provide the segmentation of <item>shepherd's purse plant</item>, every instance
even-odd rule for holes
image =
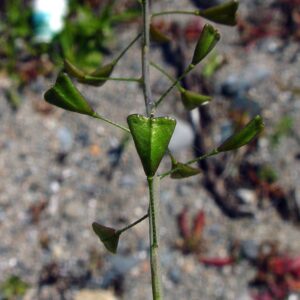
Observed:
[[[165,36],[151,25],[151,21],[156,17],[169,14],[180,14],[193,15],[204,18],[212,22],[233,26],[236,22],[236,13],[238,6],[237,1],[231,1],[204,10],[182,11],[164,11],[155,13],[151,11],[150,0],[138,0],[141,6],[142,22],[141,33],[136,36],[114,60],[100,67],[93,72],[88,73],[79,69],[69,60],[65,59],[63,68],[59,74],[55,83],[44,95],[46,101],[63,109],[74,112],[87,115],[91,117],[107,123],[131,135],[135,145],[136,150],[141,162],[149,188],[149,208],[143,217],[122,229],[116,229],[94,222],[91,227],[109,252],[116,253],[120,236],[126,231],[144,220],[149,219],[150,256],[152,291],[153,299],[158,300],[164,299],[160,271],[158,210],[160,181],[167,176],[176,179],[197,175],[200,171],[192,164],[220,153],[237,149],[253,140],[264,128],[262,117],[258,116],[254,117],[246,126],[209,152],[186,162],[179,162],[169,150],[168,146],[176,125],[176,119],[167,116],[161,117],[156,116],[160,105],[172,89],[176,88],[180,94],[183,106],[189,111],[211,101],[211,97],[184,89],[181,85],[181,81],[186,75],[194,70],[197,66],[211,51],[216,45],[220,38],[219,32],[210,24],[205,25],[199,37],[189,64],[183,73],[178,79],[174,79],[161,68],[159,64],[150,61],[150,39],[159,39],[168,40]],[[145,104],[145,115],[132,114],[127,117],[127,126],[108,119],[100,113],[96,112],[75,86],[71,78],[81,83],[94,86],[103,86],[107,80],[135,82],[142,86]],[[130,47],[140,39],[142,40],[141,47],[141,78],[117,78],[110,76],[117,64]],[[154,99],[151,92],[150,79],[150,66],[158,69],[173,82],[158,99]],[[156,173],[165,154],[169,155],[172,163],[170,169],[161,174]]]

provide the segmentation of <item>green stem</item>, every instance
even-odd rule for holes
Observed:
[[[127,128],[106,118],[102,116],[95,112],[92,116],[93,117],[97,119],[101,120],[114,126],[125,131],[125,132],[130,133],[130,130]]]
[[[159,71],[164,75],[173,83],[175,83],[176,81],[176,79],[174,78],[162,68],[158,65],[153,62],[150,62],[150,65],[157,69]],[[180,92],[183,89],[181,85],[180,85],[178,81],[176,84],[176,86]]]
[[[220,152],[216,149],[213,149],[212,151],[208,153],[196,158],[189,161],[185,163],[185,165],[189,165],[199,161],[203,160],[207,158],[215,155],[219,153]],[[162,179],[167,176],[173,173],[179,169],[177,166],[176,168],[172,169],[171,170],[164,173],[158,176]]]
[[[149,195],[149,224],[150,246],[150,260],[151,268],[152,290],[153,300],[162,300],[163,298],[161,279],[160,261],[159,252],[159,226],[158,221],[159,213],[158,209],[159,201],[159,179],[158,175],[153,177],[148,177]]]
[[[217,149],[213,149],[212,151],[204,155],[188,161],[186,164],[189,165],[202,160],[215,155],[220,153],[219,152]]]
[[[167,153],[169,156],[171,160],[172,164],[176,164],[178,162],[176,160],[169,149],[168,149]]]
[[[140,32],[128,45],[119,55],[118,57],[114,59],[113,63],[114,65],[117,64],[117,63],[125,54],[131,47],[142,35]]]
[[[166,11],[155,13],[152,14],[152,17],[154,17],[166,15],[175,14],[182,14],[191,15],[200,16],[201,11],[200,10],[188,11],[176,10],[172,10],[174,11]]]
[[[190,64],[181,76],[177,79],[173,83],[161,96],[155,103],[155,107],[156,109],[165,98],[174,87],[179,84],[179,83],[195,66],[192,64]]]
[[[141,218],[132,223],[125,227],[117,231],[117,233],[121,234],[122,233],[133,227],[144,220],[148,217],[148,213]]]
[[[146,112],[147,116],[149,117],[153,112],[154,107],[154,103],[152,97],[151,89],[150,84],[150,66],[149,68],[150,62],[149,58],[150,46],[150,5],[149,0],[141,0],[142,9],[143,17],[143,34],[142,57],[142,63],[143,91],[145,100]]]
[[[156,176],[147,178],[149,189],[149,226],[150,248],[151,279],[153,300],[163,300],[160,266],[159,251],[159,240],[158,236],[159,232],[158,216],[159,214],[158,210],[159,196],[159,177]],[[142,67],[143,91],[145,100],[146,112],[148,117],[154,115],[155,103],[152,98],[150,83],[150,61],[149,57],[150,45],[150,15],[151,11],[150,6],[150,0],[141,0],[141,3],[143,15],[143,34],[142,57]]]
[[[102,77],[87,75],[86,76],[85,74],[84,79],[89,80],[103,80],[120,81],[132,82],[136,82],[140,83],[141,81],[141,79],[139,78],[127,78],[119,77],[121,78],[113,77]]]

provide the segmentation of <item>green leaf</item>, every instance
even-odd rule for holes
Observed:
[[[217,151],[222,152],[223,152],[236,149],[241,147],[249,143],[250,142],[261,133],[264,128],[264,125],[263,120],[261,116],[255,116],[245,127],[235,134],[231,136],[220,145],[217,149]]]
[[[170,177],[174,179],[180,179],[190,177],[196,175],[197,175],[201,172],[200,169],[191,167],[191,166],[178,162],[174,162],[176,163],[172,163],[172,169],[177,169],[173,172],[172,172]]]
[[[165,153],[167,149],[169,143],[174,131],[176,124],[176,120],[168,117],[160,117],[156,118],[152,117],[149,118],[138,114],[135,114],[128,116],[127,120],[135,145],[143,166],[146,176],[154,176]]]
[[[181,96],[182,102],[184,106],[186,109],[191,110],[202,105],[204,105],[208,103],[212,98],[209,96],[204,95],[191,91],[183,89],[181,91]]]
[[[204,59],[214,47],[216,44],[220,39],[220,35],[218,31],[211,25],[210,24],[206,24],[203,28],[197,43],[196,46],[193,57],[192,62],[193,65],[197,65],[200,61]]]
[[[80,70],[68,60],[66,58],[64,61],[64,67],[67,72],[72,76],[76,78],[80,83],[86,84],[94,86],[101,86],[108,80],[102,79],[110,77],[115,65],[115,62],[110,63],[106,65],[100,67],[91,73],[86,73]]]
[[[91,107],[79,91],[73,84],[70,78],[65,73],[61,72],[58,76],[54,86],[47,91],[44,95],[45,100],[49,103],[69,111],[78,112],[76,113],[85,114],[91,116],[95,116],[95,111]]]
[[[118,243],[119,241],[120,233],[114,229],[109,227],[104,226],[98,223],[94,222],[92,225],[92,227],[95,233],[100,239],[101,241],[104,245],[107,250],[115,254],[117,251]]]
[[[156,27],[151,24],[150,27],[150,36],[152,41],[162,44],[164,43],[168,43],[170,42],[170,38],[157,29]]]
[[[205,10],[200,10],[200,16],[201,16],[211,21],[225,25],[229,25],[232,26],[236,25],[236,13],[239,5],[237,1],[231,1],[224,4],[222,4],[209,8]]]

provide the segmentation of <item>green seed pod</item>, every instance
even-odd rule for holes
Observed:
[[[172,164],[172,169],[177,169],[173,172],[172,172],[170,177],[174,179],[180,179],[190,177],[196,175],[197,175],[201,172],[200,169],[192,167],[188,165],[179,162],[175,162],[173,163]]]
[[[117,251],[118,244],[120,235],[120,233],[114,229],[109,227],[104,226],[98,223],[94,222],[92,225],[92,227],[95,233],[99,238],[100,240],[104,245],[107,250],[115,254]]]
[[[192,110],[197,107],[207,104],[212,98],[209,96],[204,95],[191,91],[189,91],[184,89],[182,90],[181,91],[181,96],[182,102],[184,106],[187,110]]]
[[[84,79],[78,79],[79,82],[90,85],[99,87],[100,86],[101,86],[108,80],[102,79],[110,77],[114,67],[114,64],[112,63],[99,67],[99,68],[90,74],[89,75],[85,75]]]
[[[152,117],[149,118],[138,114],[135,114],[128,116],[127,120],[135,145],[143,166],[145,173],[148,177],[154,176],[164,155],[166,152],[169,143],[174,131],[176,124],[176,120],[168,117],[160,117],[156,118]]]
[[[239,5],[237,1],[231,1],[224,4],[222,4],[209,8],[205,10],[200,10],[199,12],[200,16],[201,16],[209,20],[220,24],[232,26],[236,25],[236,13]]]
[[[259,116],[255,116],[245,127],[235,134],[231,136],[220,145],[217,149],[217,151],[222,152],[223,152],[236,149],[241,147],[247,144],[253,140],[257,135],[261,133],[264,128],[264,126],[263,119]]]
[[[71,111],[92,116],[96,113],[94,111],[79,91],[73,84],[70,78],[65,73],[61,72],[58,76],[54,86],[45,93],[44,98],[49,103],[69,111]]]
[[[150,27],[150,36],[152,41],[161,44],[168,43],[170,42],[170,38],[157,29],[156,27],[151,24]]]
[[[85,75],[85,73],[84,72],[80,70],[75,66],[67,59],[65,59],[64,62],[64,69],[70,76],[74,77],[79,80],[80,80],[84,79]]]
[[[206,57],[220,39],[220,35],[219,32],[211,25],[207,24],[203,27],[203,29],[196,45],[196,46],[193,57],[192,62],[193,65],[196,65],[202,60]]]
[[[91,73],[87,74],[80,70],[69,61],[66,58],[64,61],[64,68],[68,74],[76,78],[78,82],[98,87],[103,85],[107,80],[103,79],[104,78],[109,78],[113,70],[115,65],[114,61],[106,65],[100,67]]]
[[[98,68],[93,72],[90,75],[90,76],[95,77],[102,77],[106,78],[110,77],[111,73],[112,73],[115,66],[115,63],[113,62],[110,63],[105,65]],[[107,81],[106,80],[102,80],[100,83],[100,80],[98,86],[103,84]]]

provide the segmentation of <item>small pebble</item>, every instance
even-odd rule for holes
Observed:
[[[180,283],[181,279],[181,270],[177,267],[173,267],[169,270],[168,274],[168,278],[175,284],[176,284]]]
[[[247,259],[252,261],[256,259],[258,255],[259,246],[258,245],[255,241],[251,240],[245,240],[241,242],[241,255]]]
[[[57,137],[59,141],[59,152],[64,153],[68,153],[72,149],[74,140],[73,135],[73,134],[70,129],[69,129],[66,127],[62,127],[58,129],[57,133]]]

